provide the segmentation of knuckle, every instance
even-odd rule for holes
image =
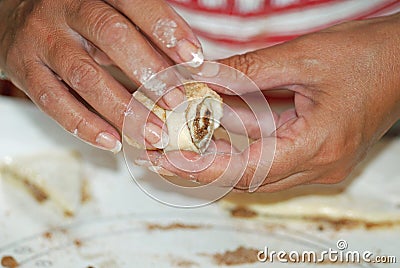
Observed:
[[[256,168],[253,164],[249,163],[246,168],[239,182],[238,186],[247,188],[250,187],[252,181],[253,181],[257,167]]]
[[[123,127],[125,117],[125,113],[126,109],[124,105],[115,105],[113,111],[117,111],[113,114],[113,117],[109,119],[111,120],[111,121],[117,128],[122,129]]]
[[[25,60],[23,61],[22,62],[22,66],[23,66],[21,71],[17,72],[20,73],[20,78],[23,82],[24,86],[29,90],[29,89],[33,89],[37,86],[40,85],[40,78],[38,77],[37,68],[38,67],[36,62],[32,60]]]
[[[34,97],[37,104],[44,112],[47,112],[49,107],[49,95],[47,91],[47,89],[40,89],[35,93],[35,97]]]
[[[126,38],[128,26],[124,18],[118,13],[106,6],[103,7],[99,7],[91,12],[90,16],[92,16],[89,27],[90,34],[98,41],[100,45],[107,46],[111,46],[117,43],[123,42]]]
[[[47,45],[43,53],[44,55],[47,59],[55,59],[60,58],[60,53],[65,53],[68,48],[68,47],[65,46],[60,37],[58,37],[56,33],[50,32],[45,36],[47,43]]]
[[[92,63],[85,60],[75,61],[71,65],[67,71],[68,78],[71,86],[80,93],[89,93],[93,88],[97,86],[101,83],[101,79],[100,72],[96,66]]]
[[[52,104],[56,94],[53,92],[54,86],[48,78],[42,73],[37,71],[39,64],[30,62],[25,65],[25,69],[22,73],[25,75],[21,80],[21,86],[23,90],[35,103],[40,109],[46,113],[50,114],[54,114],[55,112],[51,104]]]
[[[76,118],[71,118],[70,120],[66,122],[65,127],[68,132],[73,133],[73,134],[78,136],[81,137],[81,134],[86,132],[85,129],[87,128],[88,122],[86,119],[79,115],[78,115],[74,117]]]
[[[81,117],[76,121],[74,130],[79,130],[77,131],[79,132],[77,133],[85,131],[83,130],[86,129],[88,125],[88,121],[86,120],[84,119],[86,118]]]
[[[33,12],[34,10],[34,5],[35,5],[34,1],[20,1],[20,2],[16,7],[14,10],[13,15],[13,17],[15,21],[23,23],[32,18],[32,17],[35,12]]]
[[[121,19],[119,15],[115,15],[110,17],[104,22],[100,28],[99,37],[100,41],[104,42],[107,45],[112,45],[116,43],[125,41],[128,27],[126,23]]]
[[[78,110],[71,110],[66,115],[64,111],[61,117],[57,117],[59,123],[63,126],[65,130],[82,139],[86,140],[90,140],[93,136],[98,131],[95,126],[97,122],[94,117],[93,119],[90,114],[86,114],[84,111]]]

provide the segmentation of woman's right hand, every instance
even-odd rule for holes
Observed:
[[[0,12],[3,22],[0,26],[0,68],[12,82],[27,94],[42,110],[53,118],[63,127],[83,140],[95,146],[115,152],[121,149],[120,136],[118,130],[122,128],[124,114],[132,95],[107,72],[100,65],[111,62],[121,69],[130,79],[139,85],[143,83],[156,73],[169,66],[167,58],[177,63],[184,62],[192,62],[194,66],[202,62],[201,46],[189,27],[164,0],[105,0],[0,0]],[[162,122],[152,115],[149,122],[145,121],[149,111],[137,102],[132,112],[140,133],[146,133],[146,143],[152,146],[160,143]],[[184,95],[179,89],[175,89],[166,94],[148,87],[146,94],[154,100],[161,98],[157,104],[166,109],[172,109],[184,100]]]

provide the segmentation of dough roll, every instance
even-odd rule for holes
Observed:
[[[207,150],[215,130],[220,127],[220,121],[223,115],[222,98],[205,84],[197,82],[189,82],[184,85],[187,101],[187,108],[183,111],[171,111],[165,110],[160,107],[142,93],[138,91],[133,94],[133,96],[162,120],[166,125],[169,137],[169,142],[164,151],[180,150],[193,151],[199,153],[203,153]],[[131,145],[138,147],[138,143],[127,140]]]

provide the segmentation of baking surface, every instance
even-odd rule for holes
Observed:
[[[370,229],[358,228],[331,228],[315,222],[302,222],[294,220],[241,218],[233,217],[217,203],[202,208],[192,209],[179,209],[166,206],[155,201],[142,192],[130,176],[121,154],[117,156],[91,148],[64,131],[55,123],[29,103],[0,97],[0,120],[2,127],[0,134],[0,157],[34,154],[53,149],[77,150],[82,154],[86,177],[89,183],[90,200],[82,206],[75,217],[67,218],[54,208],[37,204],[33,198],[20,189],[0,179],[0,258],[10,256],[23,267],[218,267],[236,262],[243,264],[232,267],[282,267],[279,263],[259,263],[252,258],[251,254],[268,246],[270,250],[302,251],[309,250],[320,252],[329,248],[336,249],[337,240],[343,239],[347,241],[349,249],[363,251],[368,250],[376,254],[396,256],[400,262],[400,227]],[[385,159],[385,150],[390,150],[390,144],[368,164],[373,170],[367,171],[373,174],[396,176],[400,180],[399,159]],[[396,264],[374,265],[363,263],[350,267],[396,267]],[[287,265],[291,267],[318,267],[323,264],[297,264]],[[145,179],[147,174],[138,167],[136,175]],[[340,264],[325,264],[321,267],[340,267]],[[391,202],[400,202],[393,199],[393,195],[387,195]],[[399,139],[393,141],[398,149]],[[239,258],[232,261],[232,254]],[[248,255],[240,259],[240,254]]]

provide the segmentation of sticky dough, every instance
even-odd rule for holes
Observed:
[[[202,153],[206,151],[209,145],[214,132],[220,125],[220,120],[223,114],[222,98],[205,84],[196,82],[189,82],[184,85],[187,101],[187,107],[183,112],[165,110],[158,106],[150,99],[146,97],[143,93],[138,91],[133,94],[134,97],[161,119],[165,123],[168,130],[169,139],[169,143],[164,151],[180,150],[193,151],[198,153]],[[131,142],[131,145],[138,147],[137,142]]]

